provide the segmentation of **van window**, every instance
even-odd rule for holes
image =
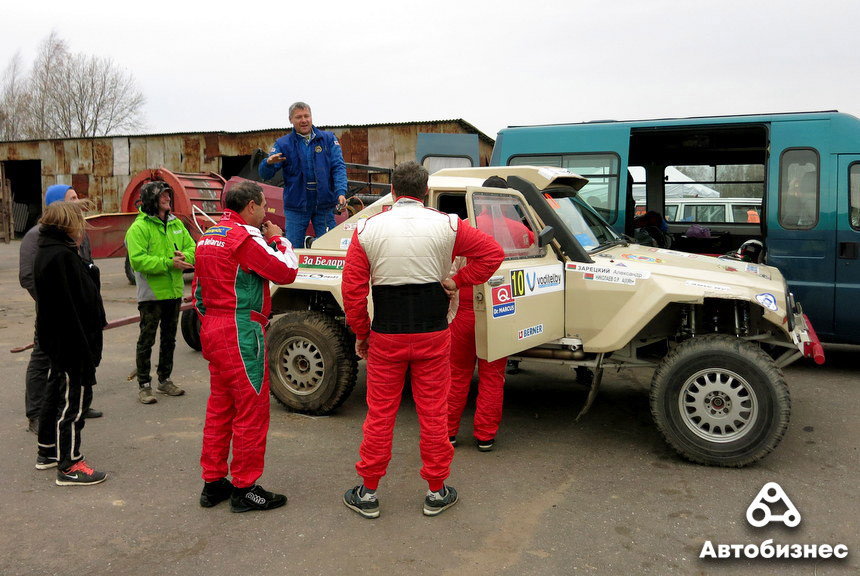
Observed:
[[[701,204],[697,205],[690,205],[686,206],[686,211],[684,217],[684,221],[697,222],[726,222],[726,208],[724,204]]]
[[[731,207],[733,219],[733,222],[748,223],[761,223],[761,205],[755,205],[733,204]]]
[[[757,200],[753,204],[759,204],[764,192],[764,164],[715,164],[713,165],[675,165],[667,166],[664,171],[666,209],[668,218],[669,202],[676,198],[683,205],[685,199],[700,199],[705,201],[687,204],[675,220],[703,223],[718,223],[735,222],[746,223],[759,222],[753,215],[748,216],[746,207],[742,211],[736,200],[748,198]]]
[[[447,156],[426,156],[423,160],[422,164],[428,171],[431,174],[445,168],[465,168],[472,167],[472,161],[469,157]]]
[[[851,227],[855,229],[860,229],[860,163],[852,163],[849,168],[849,187],[850,191],[849,208],[849,219]]]
[[[484,194],[477,192],[473,195],[473,207],[476,218],[476,228],[494,237],[504,250],[506,259],[513,259],[540,256],[542,252],[537,245],[534,231],[535,227],[531,221],[528,213],[518,197],[499,194]]]
[[[510,159],[509,165],[557,166],[565,168],[588,179],[588,184],[579,191],[579,197],[583,199],[609,223],[614,223],[617,218],[617,209],[619,161],[618,155],[612,153],[588,154],[581,154],[517,156]]]
[[[787,229],[810,229],[816,227],[818,220],[819,186],[819,157],[817,151],[810,149],[790,149],[783,153],[780,160],[780,187],[778,217],[780,225]]]

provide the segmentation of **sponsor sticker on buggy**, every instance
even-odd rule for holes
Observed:
[[[351,242],[351,238],[343,238],[341,239],[340,240],[340,248],[345,250],[349,248]]]
[[[654,263],[663,263],[663,260],[659,258],[641,255],[628,253],[624,253],[619,256],[626,260],[639,262]]]
[[[492,300],[494,305],[505,304],[513,301],[513,296],[511,292],[511,285],[503,285],[503,286],[492,287]]]
[[[539,324],[518,331],[518,340],[522,340],[533,336],[538,335],[543,333],[543,324]]]
[[[538,171],[539,175],[549,180],[551,180],[556,177],[570,176],[571,172],[565,168],[544,166],[546,167],[541,167]]]
[[[691,253],[680,252],[678,251],[661,248],[655,249],[649,249],[661,254],[676,256],[679,256],[691,259],[696,259],[700,257],[700,255]]]
[[[758,265],[752,264],[747,264],[746,271],[761,277],[770,281],[771,277],[769,270]]]
[[[622,263],[612,266],[596,264],[583,264],[579,262],[567,262],[567,269],[576,272],[582,272],[586,280],[599,280],[603,282],[613,282],[617,284],[636,284],[636,280],[645,280],[651,277],[651,270],[637,270],[634,268],[630,268]],[[633,281],[631,282],[621,281],[622,277]],[[595,278],[595,276],[600,276],[600,278]]]
[[[346,230],[355,230],[357,227],[357,222],[347,222],[343,224],[343,229]]]
[[[516,311],[516,302],[512,300],[512,301],[502,304],[493,304],[492,315],[493,319],[513,315],[514,315]]]
[[[764,307],[774,312],[778,311],[778,307],[776,299],[773,294],[767,293],[763,293],[756,295],[756,300]]]
[[[340,280],[342,276],[338,274],[302,271],[298,271],[296,275],[296,279],[315,280]]]
[[[511,275],[511,295],[515,298],[564,290],[563,269],[561,262],[559,264],[512,270]]]
[[[710,290],[723,292],[727,292],[731,291],[731,288],[726,286],[704,282],[692,280],[687,280],[686,285],[705,289],[706,290]]]
[[[345,257],[327,256],[317,256],[304,254],[299,256],[299,264],[300,268],[312,268],[331,269],[342,270],[345,262]]]

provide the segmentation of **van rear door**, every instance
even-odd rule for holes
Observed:
[[[855,336],[851,343],[860,343],[860,273],[860,155],[839,155],[838,163],[837,187],[838,191],[836,287],[835,313],[835,334]]]
[[[767,225],[767,263],[780,269],[788,281],[790,289],[810,317],[817,332],[825,340],[832,340],[835,333],[834,316],[836,253],[836,192],[833,180],[835,156],[829,154],[829,120],[799,120],[772,123],[770,132],[771,154],[768,160]]]

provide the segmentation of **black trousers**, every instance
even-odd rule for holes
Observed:
[[[47,354],[42,349],[34,332],[34,345],[26,372],[25,387],[25,405],[26,415],[29,420],[39,419],[43,399],[49,386],[59,386],[58,379],[66,376],[61,372],[51,371],[51,361]]]
[[[55,364],[51,364],[52,378],[43,398],[39,419],[38,452],[40,456],[57,457],[60,470],[66,470],[76,462],[83,459],[80,449],[81,441],[81,432],[85,424],[84,415],[89,408],[92,400],[92,386],[95,382],[93,376],[85,376],[79,371],[65,373]],[[54,379],[53,374],[60,375]]]
[[[155,342],[157,331],[160,325],[160,342],[158,364],[156,369],[159,382],[167,380],[172,373],[177,329],[181,299],[162,300],[139,302],[138,307],[141,317],[139,338],[137,344],[136,355],[137,378],[140,387],[149,386],[151,381],[150,373],[152,348]]]

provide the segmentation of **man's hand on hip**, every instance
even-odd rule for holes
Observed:
[[[355,347],[355,351],[358,356],[362,359],[367,359],[369,348],[369,340],[367,339],[361,340],[356,338]]]

